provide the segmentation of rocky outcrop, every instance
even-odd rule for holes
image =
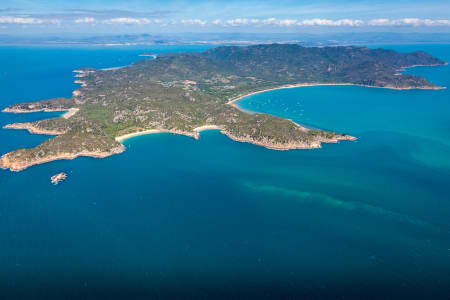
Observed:
[[[310,141],[306,142],[297,141],[293,140],[285,143],[274,142],[268,139],[257,140],[250,137],[239,137],[232,134],[226,131],[220,131],[234,141],[251,143],[260,146],[273,150],[282,150],[305,149],[311,149],[322,148],[321,143],[337,143],[340,141],[354,141],[358,138],[348,135],[337,135],[332,138],[318,137]]]
[[[38,127],[34,124],[29,122],[24,122],[26,123],[17,123],[5,125],[3,128],[8,129],[23,129],[27,130],[32,134],[56,135],[64,134],[65,132],[66,131],[51,130]]]
[[[19,153],[17,156],[17,151],[11,152],[4,155],[0,158],[0,167],[3,169],[9,169],[12,171],[21,171],[31,166],[45,163],[57,160],[71,160],[81,156],[93,157],[98,158],[104,158],[112,155],[121,153],[125,151],[125,146],[121,145],[108,151],[82,151],[74,153],[70,153],[62,152],[55,155],[51,155],[40,157],[21,157]]]
[[[59,173],[55,175],[50,178],[52,183],[55,185],[57,185],[62,181],[66,180],[67,176],[67,174],[63,172]]]

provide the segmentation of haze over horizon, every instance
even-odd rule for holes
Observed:
[[[31,2],[27,0],[4,0],[0,6],[0,34],[18,35],[75,34],[123,34],[148,33],[202,32],[293,33],[307,32],[314,33],[353,32],[419,32],[446,33],[450,32],[450,2],[441,0],[429,1],[389,1],[385,0],[365,1],[347,1],[343,3],[333,0],[305,1],[282,0],[278,1],[247,1],[243,3],[235,0],[227,1],[153,1],[133,0],[125,2],[116,0],[107,1],[103,0],[90,1],[80,0],[75,3],[53,0],[39,0]]]

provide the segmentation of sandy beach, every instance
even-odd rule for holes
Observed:
[[[148,130],[140,131],[128,134],[116,137],[115,140],[119,142],[122,142],[127,139],[134,137],[148,134],[161,133],[162,131],[154,129],[150,129],[152,130]]]
[[[346,83],[301,83],[299,84],[295,84],[285,85],[278,87],[271,88],[253,92],[240,96],[229,101],[227,104],[231,105],[236,108],[242,110],[239,106],[234,103],[236,102],[243,99],[244,98],[257,94],[263,93],[269,91],[284,89],[313,86],[343,86],[354,85],[356,84]]]
[[[206,130],[222,130],[224,129],[220,127],[215,125],[205,125],[203,126],[202,126],[195,128],[194,129],[195,132],[200,132]]]
[[[276,87],[253,92],[238,97],[231,100],[226,103],[244,112],[249,113],[249,112],[239,107],[235,102],[247,97],[257,94],[263,93],[269,91],[284,89],[288,89],[301,87],[324,86],[359,86],[371,88],[379,88],[386,89],[401,90],[424,89],[437,90],[446,89],[446,87],[436,86],[438,87],[432,88],[411,87],[405,88],[401,88],[390,86],[373,86],[357,84],[349,83],[302,83],[298,84],[293,84]],[[406,67],[404,68],[411,68],[416,66]]]
[[[68,110],[67,111],[67,112],[62,115],[62,118],[67,119],[68,119],[77,113],[80,110],[77,108],[72,108]]]
[[[140,54],[137,56],[144,57],[153,57],[151,58],[155,59],[157,58],[157,54],[147,54],[143,53],[145,54]]]
[[[150,134],[161,133],[168,133],[184,135],[198,139],[199,137],[199,133],[202,131],[207,130],[211,130],[215,129],[219,130],[223,130],[224,129],[220,127],[215,125],[206,125],[194,128],[191,132],[178,131],[168,130],[163,130],[153,129],[140,131],[123,135],[116,137],[115,136],[115,141],[122,142],[127,139],[138,136]]]

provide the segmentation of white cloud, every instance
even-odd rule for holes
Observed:
[[[86,13],[86,15],[75,16],[72,18],[59,18],[55,16],[50,17],[41,15],[12,15],[0,16],[0,24],[17,24],[25,25],[54,24],[58,25],[63,24],[106,24],[129,25],[141,25],[154,24],[158,26],[178,25],[201,26],[211,25],[229,27],[243,27],[247,26],[252,27],[261,28],[265,26],[279,27],[312,26],[352,27],[364,26],[369,27],[375,26],[382,27],[423,27],[450,26],[450,19],[431,19],[409,18],[392,19],[386,18],[376,18],[368,20],[352,19],[336,19],[338,20],[316,18],[306,19],[278,19],[274,17],[264,19],[250,18],[243,18],[243,17],[225,20],[218,19],[212,20],[205,20],[196,18],[188,19],[173,19],[169,20],[165,19],[151,18],[121,15],[113,18],[111,17],[106,19]]]
[[[103,23],[108,24],[118,24],[135,25],[139,25],[148,24],[152,23],[152,20],[145,18],[134,18],[122,17],[118,17],[120,18],[115,18],[109,19],[102,21]]]
[[[443,19],[439,20],[426,19],[412,18],[407,18],[391,20],[389,19],[384,18],[380,19],[374,19],[367,22],[367,25],[372,26],[411,26],[415,27],[424,26],[449,26],[450,24],[450,20]]]
[[[22,17],[4,16],[0,16],[0,24],[60,24],[61,22],[60,20],[56,19],[45,19],[29,17]]]
[[[277,23],[281,26],[290,26],[297,25],[298,20],[287,19],[283,19],[285,20],[281,20]]]
[[[298,25],[313,26],[359,26],[364,25],[364,21],[360,20],[356,20],[346,19],[335,20],[323,19],[316,18],[314,19],[310,19],[304,20],[299,22]]]
[[[368,21],[364,21],[359,19],[341,19],[335,20],[315,18],[302,20],[290,19],[283,19],[279,20],[275,18],[259,19],[237,18],[235,19],[231,19],[224,22],[220,20],[213,21],[212,23],[216,25],[231,26],[250,26],[254,25],[261,26],[265,25],[285,27],[292,26],[325,26],[344,27],[373,26],[411,26],[415,27],[422,26],[450,26],[450,20],[443,19],[439,20],[411,18],[407,18],[392,20],[385,18],[373,19]]]
[[[267,18],[269,19],[262,20],[262,24],[267,25],[286,26],[291,26],[296,25],[298,24],[298,20],[290,19],[277,20],[276,18]]]
[[[96,19],[92,17],[86,17],[82,18],[79,18],[75,19],[75,23],[95,23],[96,21]]]
[[[261,22],[265,25],[273,25],[275,24],[276,26],[277,22],[277,19],[275,18],[269,18],[264,20]]]
[[[295,26],[359,26],[364,25],[364,21],[360,20],[343,19],[339,20],[335,20],[319,19],[319,18],[303,20],[289,19],[283,19],[279,20],[275,18],[259,19],[236,18],[236,19],[227,20],[224,24],[227,26],[233,26],[256,25],[260,26],[263,25],[268,25],[284,27]]]
[[[380,18],[378,19],[373,19],[368,22],[367,25],[372,26],[388,26],[392,25],[390,20],[385,18]]]
[[[181,20],[180,22],[185,25],[199,25],[203,26],[207,24],[209,22],[199,19],[183,19],[185,20]]]
[[[225,23],[225,25],[230,26],[237,26],[257,24],[260,23],[260,20],[258,19],[237,18],[236,19],[228,20]]]

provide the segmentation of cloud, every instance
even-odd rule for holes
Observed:
[[[385,18],[379,18],[381,19],[376,19],[370,20],[367,24],[370,26],[388,26],[392,25],[390,20]]]
[[[314,19],[309,19],[301,21],[298,22],[298,25],[309,26],[359,26],[364,25],[364,21],[360,20],[356,20],[346,19],[335,20],[323,19],[316,18]]]
[[[376,19],[370,20],[367,24],[370,26],[411,26],[415,27],[422,26],[449,26],[450,24],[450,20],[441,19],[441,20],[424,19],[412,18],[406,18],[393,20],[382,18],[384,19]]]
[[[365,23],[361,20],[357,20],[343,19],[339,20],[315,19],[302,20],[290,19],[283,19],[279,20],[275,18],[259,19],[236,18],[236,19],[227,20],[224,24],[228,26],[235,26],[256,25],[260,26],[265,25],[278,26],[282,27],[299,26],[360,26]]]
[[[213,21],[213,24],[227,26],[264,26],[262,25],[271,26],[287,27],[294,26],[319,26],[342,27],[378,26],[411,26],[415,27],[422,26],[450,26],[450,20],[443,19],[439,20],[411,18],[407,18],[392,20],[384,18],[374,19],[368,21],[364,21],[359,19],[341,19],[335,20],[315,18],[302,20],[290,19],[282,19],[280,20],[275,18],[259,19],[237,18],[235,19],[231,19],[224,22],[219,20]]]
[[[238,18],[234,19],[225,21],[225,25],[230,26],[237,26],[248,25],[252,25],[259,24],[261,20],[257,19]]]
[[[262,21],[262,23],[266,25],[278,25],[278,22],[276,18],[269,18]]]
[[[30,17],[25,17],[5,16],[0,16],[0,24],[35,24],[60,24],[61,22],[60,20],[56,19],[45,19]]]
[[[208,20],[196,18],[184,19],[167,19],[163,17],[159,18],[155,16],[169,14],[169,11],[156,11],[148,13],[141,12],[137,13],[131,11],[121,10],[107,10],[103,11],[78,9],[63,13],[41,14],[27,14],[19,13],[11,14],[5,13],[0,16],[0,24],[8,24],[37,25],[41,24],[68,25],[76,23],[80,25],[93,24],[139,25],[170,26],[188,25],[189,26],[199,26],[203,27],[209,25],[227,27],[247,27],[259,29],[266,27],[276,28],[289,27],[291,28],[300,27],[409,27],[413,28],[418,27],[441,27],[445,26],[450,27],[450,19],[406,18],[395,19],[383,18],[376,18],[368,20],[354,19],[323,19],[319,18],[303,19],[278,19],[274,17],[266,18],[247,18],[243,17],[224,20],[220,19]]]
[[[83,18],[79,18],[75,19],[74,23],[95,23],[96,21],[96,19],[92,17],[85,17]]]
[[[143,25],[152,23],[152,20],[145,18],[136,18],[122,17],[118,17],[120,18],[115,18],[104,20],[103,19],[102,23],[107,24],[116,24],[135,25]]]
[[[184,19],[180,21],[181,24],[188,25],[197,25],[204,26],[209,22],[199,19]]]
[[[298,21],[297,20],[285,19],[284,20],[280,20],[278,24],[278,25],[283,26],[291,26],[296,25]]]

